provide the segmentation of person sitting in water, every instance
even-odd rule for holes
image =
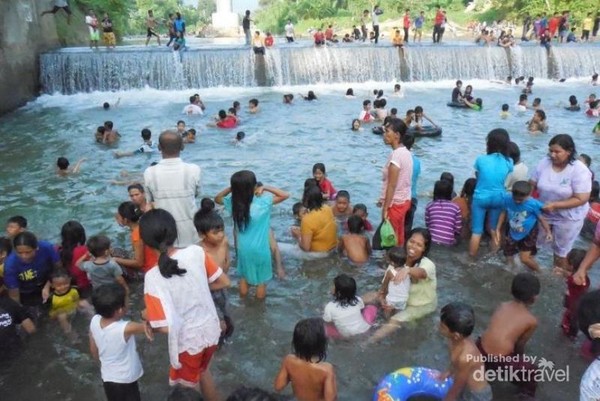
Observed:
[[[414,125],[415,119],[415,113],[413,109],[408,109],[410,110],[407,110],[405,118],[403,120],[406,126],[409,128],[413,125]]]
[[[593,130],[593,133],[598,134],[600,134],[600,120],[596,125]]]
[[[596,95],[592,93],[588,97],[583,103],[588,105],[596,100]]]
[[[176,33],[176,38],[173,45],[173,50],[181,52],[187,49],[186,45],[186,41],[184,36],[184,32],[179,31],[177,32]]]
[[[230,129],[237,127],[238,123],[238,119],[234,116],[230,114],[229,114],[224,110],[220,110],[218,114],[218,121],[213,125],[219,128]],[[212,124],[208,125],[212,126]]]
[[[533,103],[532,101],[531,109],[536,110],[543,110],[542,106],[541,105],[541,98],[534,98]]]
[[[72,167],[70,167],[70,163],[68,159],[64,157],[60,157],[57,159],[56,168],[57,166],[56,173],[60,176],[66,176],[72,174],[76,174],[80,172],[81,164],[87,159],[83,158],[81,159]]]
[[[391,95],[398,97],[404,97],[404,95],[401,89],[401,85],[399,84],[395,84],[394,87],[393,94]]]
[[[255,31],[255,35],[252,39],[252,43],[253,49],[255,55],[264,55],[265,53],[265,46],[264,41],[260,33],[260,31]]]
[[[591,85],[593,86],[597,86],[598,84],[598,78],[599,74],[598,73],[594,73],[591,78]]]
[[[516,106],[517,111],[522,112],[523,112],[527,111],[528,107],[527,100],[527,96],[526,94],[522,94],[519,96],[519,100]]]
[[[325,36],[322,31],[320,27],[314,35],[313,34],[314,42],[315,46],[319,47],[320,46],[325,45]]]
[[[354,131],[362,131],[363,129],[361,126],[361,122],[359,119],[355,119],[352,121],[351,130]]]
[[[572,28],[570,32],[568,34],[566,42],[569,43],[576,43],[579,41],[575,33],[576,28]]]
[[[420,106],[416,106],[414,110],[415,114],[415,117],[414,115],[417,130],[421,131],[423,128],[422,124],[424,119],[426,120],[430,123],[436,128],[438,128],[438,125],[429,118],[424,112],[423,108]]]
[[[472,85],[467,85],[463,94],[463,99],[464,99],[470,102],[473,102],[474,98],[472,94],[473,89]]]
[[[197,104],[196,103],[196,96],[190,96],[189,100],[189,104],[185,106],[183,110],[183,114],[190,115],[202,115],[203,113],[203,109]]]
[[[286,104],[291,104],[293,103],[294,95],[292,94],[284,94],[283,97],[283,103]]]
[[[249,100],[248,113],[253,114],[255,114],[259,112],[260,111],[259,106],[259,100],[254,98]]]
[[[456,104],[463,103],[463,95],[461,89],[463,84],[461,80],[456,80],[456,85],[452,92],[451,102]]]
[[[509,118],[510,116],[509,109],[509,105],[507,104],[503,104],[501,108],[501,110],[500,117],[503,119]]]
[[[577,99],[575,95],[571,95],[569,98],[569,106],[565,108],[566,110],[571,111],[580,111],[581,109],[580,105],[578,103]]]
[[[107,111],[111,108],[111,106],[109,102],[104,102],[102,106],[104,110],[108,110]],[[114,102],[113,107],[118,107],[120,103],[121,99],[119,96],[115,104]]]
[[[118,158],[127,156],[131,156],[139,154],[143,154],[153,153],[158,150],[157,145],[151,138],[151,131],[145,127],[141,132],[141,136],[143,141],[142,145],[137,149],[133,151],[129,152],[115,152],[115,157]]]
[[[194,104],[198,106],[203,110],[201,111],[205,111],[205,107],[206,108],[202,100],[201,99],[199,94],[194,94],[195,99]]]
[[[236,136],[233,141],[232,141],[234,145],[240,145],[245,137],[245,133],[242,131],[241,131],[237,133]]]
[[[111,121],[106,121],[104,124],[104,130],[102,134],[102,138],[100,142],[104,144],[112,144],[118,141],[121,137],[121,136],[118,131],[113,129],[113,122]]]
[[[383,98],[374,101],[374,112],[375,120],[378,121],[382,121],[387,117],[388,113],[385,107],[387,104],[386,100]]]
[[[589,102],[589,107],[586,111],[586,115],[592,117],[596,117],[600,116],[600,100],[596,100],[590,103]]]
[[[195,143],[196,135],[197,133],[195,129],[193,128],[191,128],[186,131],[186,135],[183,138],[183,142],[184,144],[191,143]]]
[[[363,101],[363,109],[359,115],[359,120],[363,123],[370,123],[375,121],[374,117],[371,112],[371,101],[367,99]]]
[[[536,110],[531,120],[527,122],[528,128],[529,133],[546,133],[548,130],[548,126],[546,122],[546,113],[542,110]]]
[[[480,111],[482,110],[482,100],[481,98],[477,98],[473,103],[466,99],[463,100],[464,104],[473,110]]]
[[[345,98],[346,97],[348,99],[354,99],[355,97],[354,93],[352,88],[348,88],[346,92]]]
[[[300,94],[303,98],[304,100],[309,101],[318,100],[314,92],[314,91],[310,90],[312,91],[308,91],[307,96],[302,96],[304,95]]]
[[[347,221],[347,225],[349,233],[341,236],[338,243],[338,250],[341,254],[346,255],[351,262],[361,264],[367,262],[372,252],[369,238],[364,234],[365,226],[363,219],[356,215],[351,215]]]

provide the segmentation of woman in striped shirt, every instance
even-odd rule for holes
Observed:
[[[429,203],[426,207],[425,214],[426,227],[430,230],[433,242],[438,244],[450,246],[456,244],[457,240],[460,236],[462,225],[462,218],[459,206],[452,202],[452,184],[446,180],[440,180],[435,182],[434,191],[434,200]]]

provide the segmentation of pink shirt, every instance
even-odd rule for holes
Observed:
[[[383,203],[385,199],[386,190],[388,183],[388,169],[390,164],[393,164],[400,169],[393,197],[391,204],[397,204],[402,203],[411,199],[411,183],[413,164],[410,151],[403,146],[401,146],[392,152],[383,168],[383,182],[380,200]]]

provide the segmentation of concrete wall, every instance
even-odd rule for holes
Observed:
[[[59,47],[59,41],[54,20],[60,16],[47,15],[40,18],[41,11],[52,7],[54,1],[48,0],[0,0],[0,63],[0,115],[19,107],[36,96],[39,91],[39,68],[38,55],[42,52]],[[63,13],[62,9],[59,13]]]

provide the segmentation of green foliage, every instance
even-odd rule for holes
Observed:
[[[99,21],[103,18],[105,12],[109,13],[109,15],[113,23],[113,27],[115,32],[119,38],[128,32],[128,25],[131,6],[130,1],[126,0],[75,0],[76,7],[86,15],[89,9],[93,9],[98,17]]]
[[[210,2],[213,4],[213,11],[209,11],[208,5],[209,1],[198,2],[204,6],[205,13],[201,14],[198,10],[192,7],[182,5],[180,0],[135,0],[135,6],[133,11],[129,16],[129,33],[137,34],[145,32],[146,28],[147,11],[152,9],[155,18],[163,24],[167,22],[169,13],[180,12],[186,23],[186,30],[190,31],[198,28],[211,19],[211,15],[214,10],[214,2]],[[159,25],[158,31],[165,34],[167,31],[164,25]],[[113,0],[103,0],[106,1],[115,1]]]
[[[534,16],[544,12],[549,15],[566,10],[571,11],[571,17],[576,23],[581,22],[588,12],[592,12],[596,11],[592,3],[588,0],[494,0],[493,6],[498,12],[501,17],[509,17],[507,18],[521,17],[528,13]]]

